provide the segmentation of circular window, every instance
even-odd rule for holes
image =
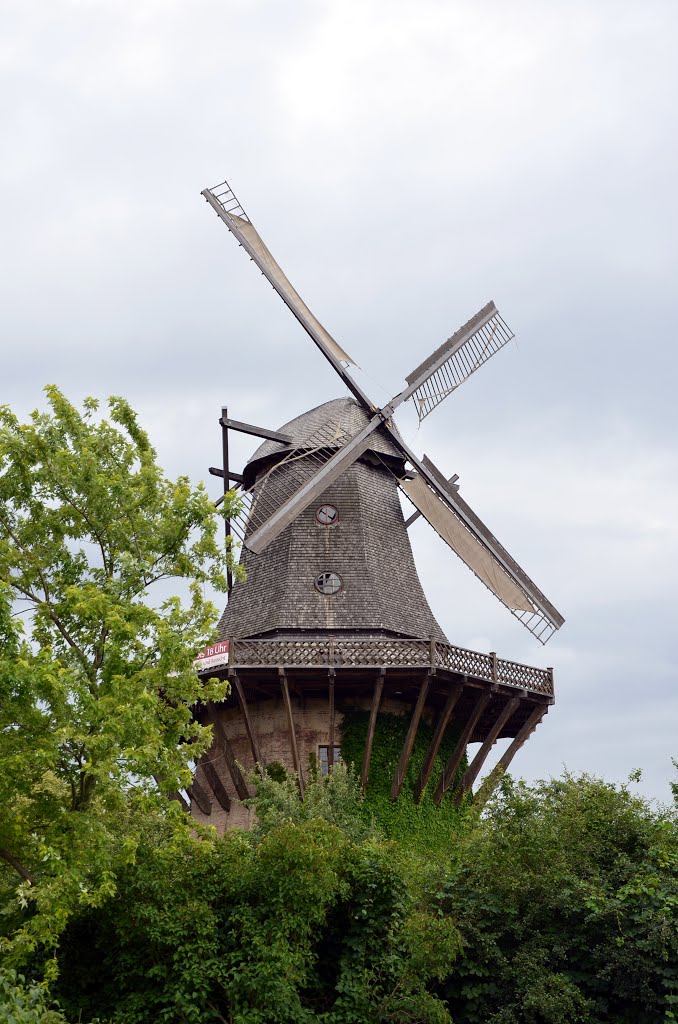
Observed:
[[[334,572],[323,572],[315,579],[315,587],[318,592],[325,595],[333,595],[339,592],[342,587],[342,581],[340,576]]]
[[[338,520],[338,511],[334,506],[327,504],[321,506],[316,510],[315,517],[317,522],[321,525],[325,526],[334,525]]]

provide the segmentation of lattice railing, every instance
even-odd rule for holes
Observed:
[[[497,681],[502,683],[523,688],[552,696],[554,691],[552,669],[540,669],[519,663],[497,659]]]
[[[486,654],[445,644],[436,644],[436,650],[438,657],[437,664],[444,668],[481,679],[493,680],[493,660],[491,655]]]
[[[414,639],[410,640],[372,639],[279,639],[232,641],[230,665],[234,668],[283,666],[292,668],[317,667],[395,668],[432,666],[483,680],[525,689],[550,696],[554,695],[552,671],[500,659],[492,655],[461,648],[445,643]]]

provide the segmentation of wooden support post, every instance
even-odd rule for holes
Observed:
[[[507,770],[514,756],[526,741],[548,711],[548,705],[538,704],[523,725],[512,742],[483,783],[478,794],[478,802],[481,804],[486,802],[501,777]]]
[[[297,774],[301,799],[304,800],[304,784],[299,755],[291,703],[287,678],[284,668],[278,667],[279,674],[287,718],[290,735],[292,755],[294,769]]]
[[[264,761],[254,727],[250,717],[249,710],[242,685],[239,678],[235,672],[229,677],[232,679],[238,696],[239,705],[243,715],[245,726],[253,757],[255,764],[260,775],[264,778],[265,772],[265,765]]]
[[[335,670],[333,666],[330,666],[329,671],[329,735],[328,758],[328,772],[331,771],[334,765],[335,724]]]
[[[376,680],[374,689],[367,734],[363,756],[361,774],[361,786],[364,791],[367,786],[371,756],[374,738],[377,716],[383,690],[385,675],[385,668],[382,667]]]
[[[204,775],[208,782],[217,801],[226,812],[230,812],[231,804],[230,798],[212,761],[209,758],[209,751],[203,758],[200,763]]]
[[[191,803],[195,803],[203,814],[209,816],[212,811],[212,802],[207,793],[195,777],[187,791],[191,801]]]
[[[520,698],[516,697],[508,700],[500,712],[496,720],[456,789],[453,795],[453,801],[456,806],[460,804],[464,797],[471,789],[491,749],[502,730],[520,704]]]
[[[223,494],[225,498],[230,486],[229,473],[229,453],[228,430],[228,420],[227,407],[222,407],[220,422],[222,430],[222,451],[223,473]],[[232,585],[232,571],[229,564],[227,567],[227,584],[228,590],[227,597],[227,601],[230,600],[230,596]],[[225,541],[228,545],[228,538],[231,533],[231,523],[229,519],[225,519]]]
[[[471,711],[454,750],[441,776],[433,798],[435,804],[439,805],[444,794],[454,781],[455,776],[463,757],[471,735],[483,711],[491,698],[491,691],[487,688],[480,695]]]
[[[436,725],[433,737],[414,789],[414,801],[419,804],[424,789],[427,784],[445,732],[453,710],[462,692],[463,684],[458,682],[452,684],[444,709]]]
[[[402,788],[409,763],[419,724],[425,703],[433,672],[430,669],[422,683],[412,716],[392,783],[390,794],[391,800],[396,800]]]
[[[213,728],[213,734],[215,739],[221,747],[228,770],[234,786],[240,799],[247,799],[250,795],[247,785],[242,775],[229,740],[212,704],[207,704],[207,712]]]

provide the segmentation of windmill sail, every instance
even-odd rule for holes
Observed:
[[[460,497],[455,495],[455,500],[465,514],[463,518],[453,506],[443,501],[428,485],[420,474],[411,479],[398,481],[409,499],[439,535],[505,606],[544,644],[565,620],[546,599]]]
[[[253,260],[298,320],[320,347],[325,347],[339,363],[355,365],[353,361],[344,350],[321,324],[301,298],[272,255],[249,219],[227,182],[210,189],[206,189],[202,193]]]
[[[499,314],[494,303],[490,302],[441,346],[406,378],[410,387],[399,397],[401,401],[412,396],[420,422],[440,403],[514,336]]]

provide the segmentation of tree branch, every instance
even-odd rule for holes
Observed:
[[[35,879],[12,854],[4,848],[0,846],[0,857],[13,867],[24,880],[30,882],[28,883],[35,886]]]

